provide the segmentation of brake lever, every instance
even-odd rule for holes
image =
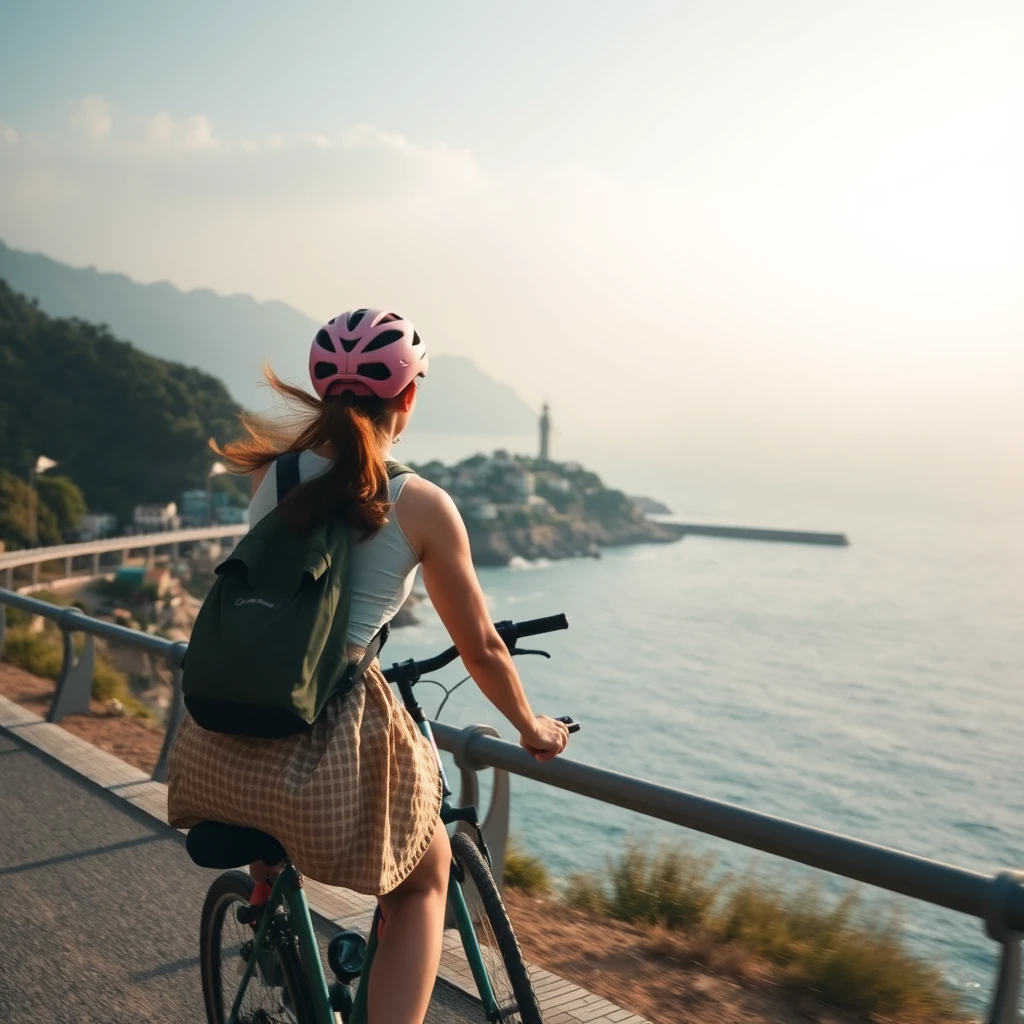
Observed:
[[[510,651],[511,656],[522,655],[538,655],[550,659],[551,655],[547,652],[542,650],[524,649],[513,647]]]

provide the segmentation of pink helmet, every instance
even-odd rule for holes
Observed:
[[[411,322],[392,312],[370,309],[358,309],[334,317],[318,331],[312,343],[309,362],[310,377],[317,394],[322,398],[346,391],[388,399],[396,397],[418,376],[425,376],[429,365],[426,350]]]

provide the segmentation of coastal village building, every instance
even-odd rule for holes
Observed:
[[[191,526],[205,525],[208,514],[208,503],[209,497],[206,489],[189,489],[182,494],[181,509],[181,518],[184,525]]]
[[[79,540],[86,541],[104,538],[115,534],[117,526],[117,520],[114,515],[107,513],[86,513],[82,518],[77,531]]]
[[[181,521],[177,513],[177,505],[172,502],[165,505],[140,505],[135,507],[133,514],[133,527],[135,532],[147,533],[173,530],[180,528]]]

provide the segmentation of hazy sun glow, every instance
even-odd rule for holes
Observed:
[[[286,300],[318,318],[358,304],[395,305],[414,317],[437,350],[467,354],[534,403],[551,399],[566,437],[578,443],[700,439],[702,458],[788,460],[818,451],[879,460],[962,452],[966,464],[1013,476],[1024,427],[1024,163],[1024,9],[1016,0],[838,5],[789,2],[649,3],[521,3],[506,10],[450,4],[344,13],[333,4],[306,2],[287,22],[269,2],[244,19],[198,4],[129,19],[114,6],[92,18],[70,3],[59,20],[21,9],[0,44],[0,234],[9,244],[151,280]],[[310,54],[328,39],[355,41],[341,62]],[[387,38],[388,60],[360,41]]]

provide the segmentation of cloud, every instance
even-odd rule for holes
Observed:
[[[467,149],[451,147],[440,143],[428,145],[412,142],[400,133],[388,132],[366,123],[360,123],[345,132],[341,139],[341,148],[352,151],[383,151],[397,154],[426,168],[438,179],[451,185],[466,186],[479,183],[483,177],[482,171],[472,152]]]
[[[744,436],[745,424],[770,419],[774,430],[827,435],[831,420],[861,424],[865,406],[880,427],[948,400],[956,384],[973,395],[996,385],[956,338],[985,339],[1004,380],[1022,363],[1009,346],[1011,286],[990,273],[985,291],[951,287],[926,302],[902,300],[916,282],[879,251],[854,260],[861,237],[833,211],[823,211],[810,234],[797,199],[773,180],[749,195],[730,184],[620,177],[585,164],[486,165],[471,151],[361,124],[339,133],[221,139],[205,115],[177,119],[161,112],[119,142],[87,152],[65,139],[7,149],[0,165],[0,236],[20,248],[41,249],[62,260],[124,270],[137,278],[287,300],[317,317],[347,306],[377,304],[409,309],[441,350],[471,356],[532,401],[553,400],[567,432],[585,421],[599,437],[609,424],[608,399],[629,423],[629,436],[659,436],[673,424],[693,439],[713,424],[722,436]],[[637,376],[633,345],[655,369]],[[1010,409],[1010,398],[989,397],[991,410]],[[1007,335],[1005,358],[993,350],[1001,331]]]
[[[165,112],[161,112],[148,119],[143,126],[144,139],[148,148],[158,152],[184,152],[189,153],[220,150],[224,148],[223,142],[216,137],[211,123],[205,115],[195,115],[178,122]]]
[[[12,127],[0,121],[0,144],[5,145],[17,145],[20,141],[20,136]]]
[[[85,97],[73,105],[70,117],[70,123],[73,128],[94,142],[100,142],[110,134],[113,123],[110,103],[102,95],[92,94]]]

